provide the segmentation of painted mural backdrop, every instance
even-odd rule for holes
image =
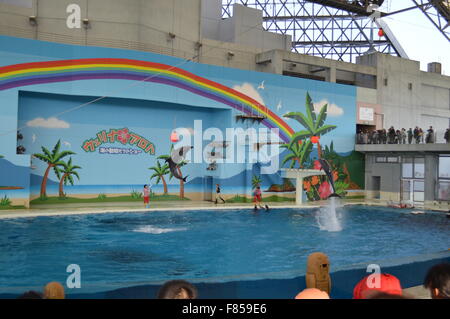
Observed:
[[[13,199],[31,197],[33,203],[128,200],[140,201],[143,184],[151,184],[153,200],[202,199],[205,192],[213,192],[213,184],[220,183],[228,202],[248,201],[255,187],[261,186],[268,200],[293,200],[294,185],[279,172],[272,174],[261,174],[262,163],[220,164],[194,163],[190,158],[180,164],[176,173],[187,178],[185,182],[174,177],[166,161],[174,144],[168,139],[175,128],[182,127],[194,131],[196,121],[201,120],[203,128],[215,127],[224,132],[228,128],[277,128],[282,142],[280,160],[284,167],[319,168],[317,159],[326,158],[332,166],[337,192],[343,195],[363,187],[363,158],[354,151],[353,135],[355,122],[356,91],[354,87],[336,84],[185,62],[179,59],[143,52],[127,52],[128,59],[123,59],[124,51],[106,48],[80,48],[77,60],[60,59],[67,53],[66,45],[16,39],[12,42],[6,37],[0,37],[0,43],[9,43],[8,49],[21,54],[14,58],[0,50],[0,97],[5,102],[2,106],[0,141],[3,151],[0,158],[0,195],[3,199],[1,206],[10,207]],[[309,200],[326,198],[329,188],[328,182],[323,176],[314,176],[305,180],[304,189]],[[51,61],[32,61],[43,51],[58,54],[59,58]],[[259,121],[236,121],[236,115],[259,116]],[[26,155],[16,155],[16,149],[20,144]],[[254,145],[245,145],[243,151],[254,152]],[[15,133],[18,127],[23,138],[19,142]],[[224,149],[214,148],[210,153],[221,153]],[[23,42],[29,46],[23,51]]]
[[[292,137],[289,143],[281,146],[289,151],[288,155],[284,157],[283,164],[290,163],[289,168],[310,169],[322,169],[321,165],[318,159],[326,159],[331,166],[333,181],[336,194],[343,196],[347,195],[347,190],[351,189],[353,190],[361,188],[362,182],[361,170],[363,166],[353,169],[356,182],[352,182],[347,163],[356,164],[363,162],[363,156],[354,151],[347,155],[339,155],[334,149],[334,145],[333,141],[323,149],[320,141],[321,137],[337,128],[337,125],[326,124],[328,105],[327,103],[316,110],[309,94],[307,92],[305,106],[306,110],[304,115],[302,112],[291,112],[284,115],[284,117],[290,118],[299,122],[303,129],[295,133]],[[320,176],[305,177],[303,186],[309,200],[314,200],[327,199],[331,194],[330,180],[329,182],[326,176]],[[315,143],[317,146],[317,158],[311,155]]]

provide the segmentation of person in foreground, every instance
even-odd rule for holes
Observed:
[[[16,298],[19,299],[43,299],[43,295],[39,292],[35,291],[28,291]]]
[[[330,299],[329,295],[327,293],[316,288],[309,288],[305,289],[296,295],[295,299]]]
[[[63,285],[57,282],[49,282],[44,288],[44,299],[65,299],[65,294]]]
[[[430,293],[432,299],[450,299],[450,263],[443,263],[434,266],[430,268],[425,278],[424,283],[424,287],[428,289]]]
[[[165,283],[159,290],[157,296],[158,299],[197,299],[198,293],[196,287],[190,283],[186,281],[182,280],[173,280]]]
[[[374,275],[370,275],[365,277],[354,287],[353,294],[353,299],[374,299],[382,293],[391,296],[402,296],[403,294],[401,285],[399,279],[394,276],[389,274],[384,273],[379,275],[379,279]]]

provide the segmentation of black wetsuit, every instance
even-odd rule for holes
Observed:
[[[222,200],[223,203],[225,203],[225,201],[220,195],[220,187],[218,186],[216,186],[216,193],[215,204],[219,203],[218,202],[218,199]]]

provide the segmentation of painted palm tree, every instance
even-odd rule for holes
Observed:
[[[181,178],[183,175],[181,171],[181,167],[185,166],[188,162],[184,160],[177,164],[177,171]],[[179,180],[180,182],[180,189],[179,196],[182,200],[184,197],[184,182],[183,180]],[[158,159],[160,159],[165,160],[171,157],[169,156],[171,155],[162,155],[157,158]],[[171,172],[170,171],[169,178],[170,180],[173,176]],[[172,153],[173,149],[173,145],[172,145],[170,150],[170,154]]]
[[[74,180],[72,176],[76,176],[79,181],[80,178],[76,170],[81,168],[80,166],[74,165],[72,163],[72,159],[71,157],[67,163],[63,162],[62,161],[61,167],[63,168],[61,168],[57,166],[55,168],[55,173],[60,180],[59,185],[59,197],[61,198],[65,197],[65,195],[63,189],[63,185],[67,185],[67,183],[70,183],[73,187],[74,183]],[[62,178],[61,176],[62,173]]]
[[[58,166],[62,166],[66,163],[61,159],[70,155],[74,155],[75,153],[71,151],[60,151],[61,144],[59,139],[51,153],[46,147],[41,147],[43,154],[38,154],[40,153],[33,154],[33,156],[47,163],[48,165],[43,177],[41,185],[40,194],[41,198],[47,198],[46,189],[49,172],[53,167],[55,174],[58,174],[57,171]]]
[[[308,138],[311,140],[312,137],[319,137],[327,133],[336,128],[336,125],[324,125],[327,115],[327,103],[322,107],[318,115],[316,115],[312,101],[310,96],[307,91],[306,98],[306,115],[300,112],[291,112],[284,115],[285,117],[297,120],[306,130],[303,130],[295,133],[292,137],[290,143],[290,147],[297,143],[301,140]],[[318,151],[318,155],[320,159],[322,157],[322,153],[320,143],[317,138]]]
[[[256,187],[260,186],[262,182],[262,180],[260,176],[254,175],[253,174],[252,181],[252,189],[256,189]]]
[[[167,163],[161,166],[161,162],[157,161],[157,165],[149,168],[149,169],[154,171],[155,173],[149,178],[151,179],[156,178],[156,184],[159,184],[160,181],[162,181],[164,189],[164,194],[168,194],[168,188],[164,176],[170,173],[169,167]]]
[[[283,165],[291,160],[290,168],[294,168],[296,163],[298,162],[299,168],[303,168],[305,161],[308,159],[313,147],[313,145],[310,140],[304,140],[297,143],[289,144],[284,144],[279,147],[287,149],[291,151],[283,160],[282,165]]]

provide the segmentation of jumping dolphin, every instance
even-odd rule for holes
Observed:
[[[172,159],[174,163],[178,164],[182,162],[185,158],[186,154],[194,147],[192,146],[184,146],[182,147],[181,147],[172,151],[171,155],[171,159]]]
[[[337,194],[336,194],[335,190],[333,177],[330,166],[326,160],[324,159],[320,159],[318,160],[321,165],[321,169],[324,170],[332,188],[332,194],[328,197],[342,197]]]
[[[178,169],[178,164],[182,162],[184,159],[186,154],[189,150],[193,148],[193,146],[185,146],[178,149],[172,151],[171,157],[168,158],[164,161],[169,164],[168,165],[172,175],[176,178],[185,182],[188,176],[182,177],[181,176],[178,172],[177,167]]]

